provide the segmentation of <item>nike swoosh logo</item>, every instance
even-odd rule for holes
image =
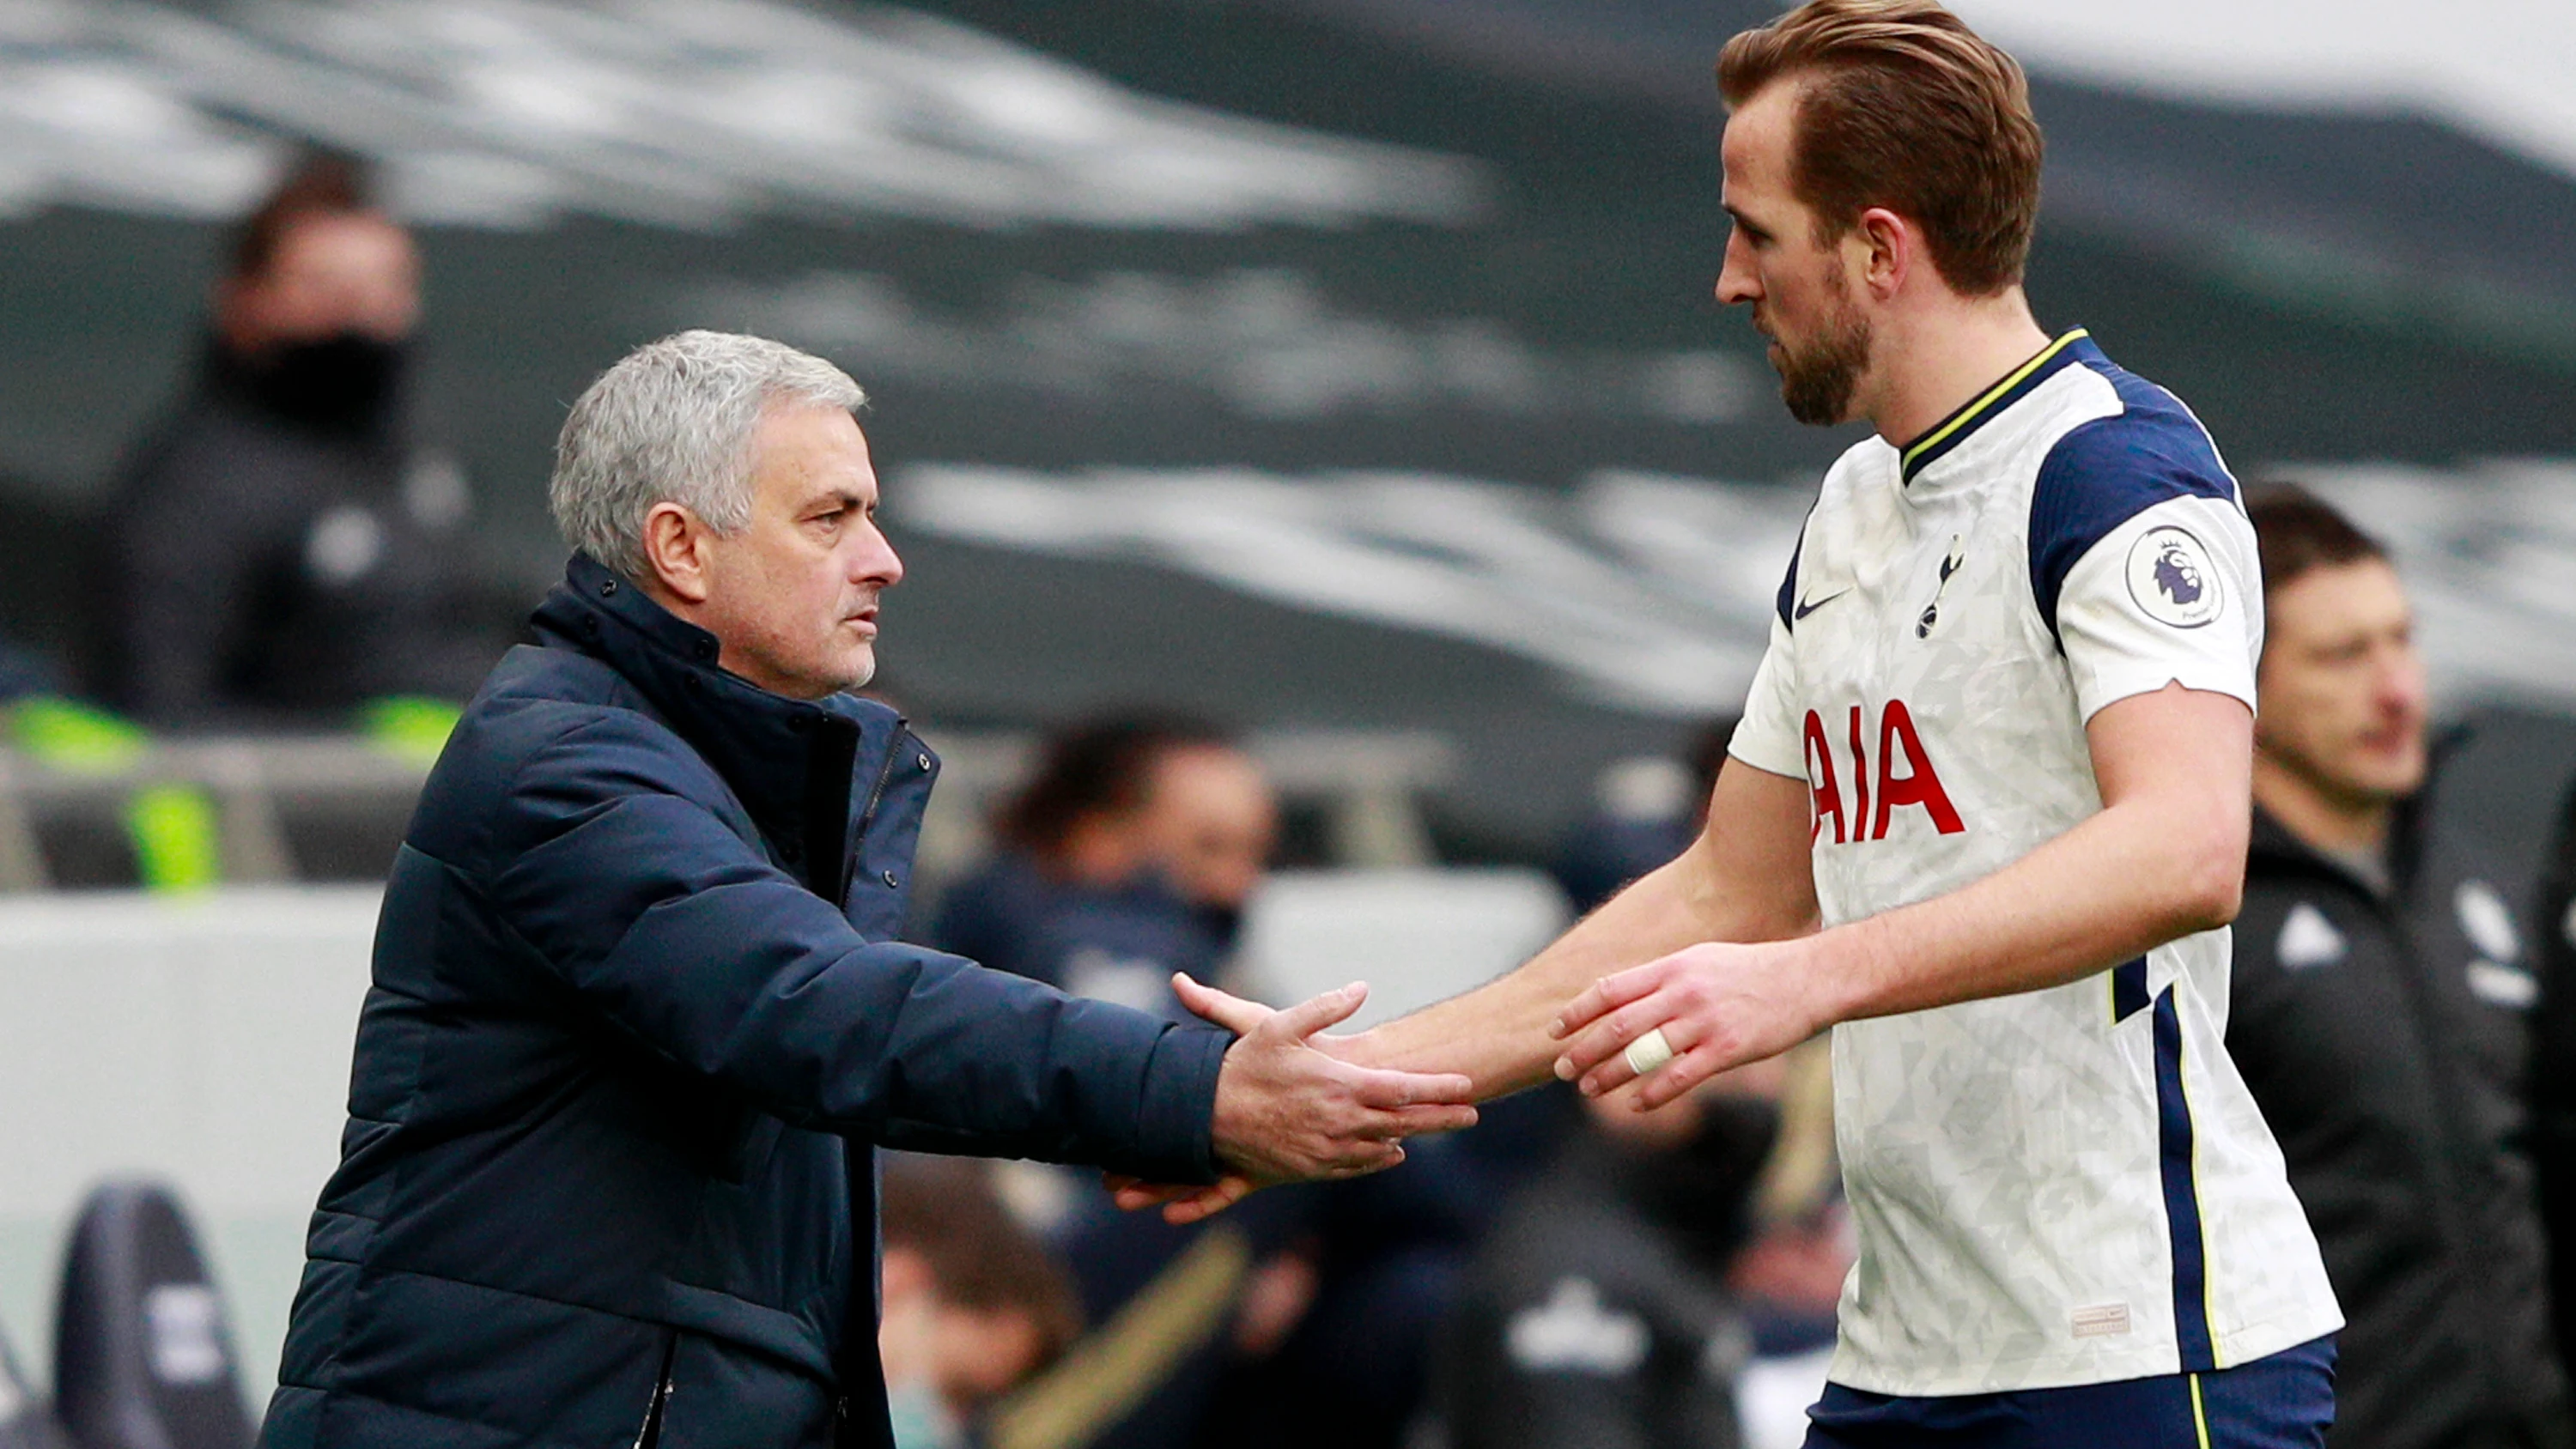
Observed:
[[[1847,587],[1818,599],[1800,601],[1793,610],[1793,620],[1802,620],[1816,610],[1849,592],[1851,588]]]

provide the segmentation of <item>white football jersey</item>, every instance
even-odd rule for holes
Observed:
[[[1827,474],[1779,597],[1778,619],[1730,753],[1759,769],[1809,781],[1814,804],[1813,875],[1825,925],[1841,924],[1953,891],[2007,866],[2101,809],[2084,723],[2104,705],[2175,682],[2252,701],[2263,624],[2254,538],[2233,481],[2199,422],[2172,395],[2112,365],[2079,329],[1901,452],[1875,437],[1848,450]],[[2223,1046],[2231,949],[2224,929],[2186,937],[2101,974],[2051,989],[1836,1026],[1833,1035],[1838,1140],[1860,1251],[1841,1302],[1833,1381],[1874,1393],[1948,1395],[2081,1384],[2230,1366],[2322,1336],[2342,1323],[2318,1251],[2276,1145]]]

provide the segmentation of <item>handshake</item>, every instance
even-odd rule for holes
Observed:
[[[1487,1096],[1554,1075],[1595,1097],[1643,1080],[1628,1100],[1636,1111],[1660,1108],[1725,1070],[1774,1056],[1838,1020],[1818,997],[1818,985],[1834,976],[1809,959],[1815,937],[1748,945],[1708,941],[1594,980],[1566,1000],[1532,965],[1405,1022],[1416,1025],[1445,1010],[1436,1039],[1477,1045]],[[1112,1175],[1107,1182],[1124,1209],[1159,1206],[1172,1223],[1196,1222],[1273,1183],[1364,1175],[1402,1162],[1404,1137],[1473,1126],[1479,1083],[1465,1072],[1399,1070],[1374,1063],[1405,1058],[1374,1031],[1350,1037],[1324,1034],[1359,1010],[1367,991],[1357,983],[1276,1012],[1178,975],[1173,986],[1189,1010],[1237,1034],[1218,1077],[1212,1138],[1226,1175],[1211,1187],[1152,1184]],[[1453,1049],[1439,1054],[1460,1061],[1470,1053]]]
[[[1403,1162],[1402,1138],[1424,1133],[1462,1129],[1477,1122],[1473,1080],[1464,1073],[1425,1073],[1366,1066],[1355,1061],[1362,1038],[1326,1036],[1325,1030],[1350,1018],[1365,1002],[1368,988],[1359,982],[1277,1010],[1230,995],[1181,974],[1173,978],[1174,989],[1192,1012],[1238,1034],[1219,1071],[1211,1131],[1216,1155],[1226,1175],[1212,1187],[1151,1184],[1113,1174],[1106,1179],[1120,1206],[1131,1210],[1158,1205],[1172,1223],[1190,1223],[1223,1210],[1258,1188],[1287,1182],[1357,1177]]]

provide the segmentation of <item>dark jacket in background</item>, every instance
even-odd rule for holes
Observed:
[[[2541,875],[2536,919],[2543,994],[2536,1018],[2531,1083],[2536,1157],[2549,1247],[2554,1322],[2563,1360],[2576,1349],[2576,790],[2571,790],[2561,807],[2549,855]]]
[[[1776,1115],[1768,1104],[1720,1098],[1696,1141],[1685,1148],[1638,1155],[1589,1128],[1577,1131],[1547,1170],[1512,1200],[1476,1257],[1460,1303],[1440,1335],[1434,1386],[1448,1449],[1731,1449],[1741,1441],[1733,1394],[1753,1342],[1737,1306],[1723,1285],[1728,1262],[1749,1237],[1748,1194],[1776,1135]]]
[[[318,419],[285,412],[266,395],[258,375],[212,344],[195,390],[169,422],[130,458],[116,488],[91,572],[101,635],[94,642],[97,692],[107,703],[155,723],[196,724],[330,715],[372,697],[411,693],[463,700],[504,643],[481,628],[461,529],[471,500],[455,464],[411,447],[403,436],[400,388],[353,416]]]
[[[1067,1417],[1055,1405],[1069,1399],[1106,1403],[1077,1435],[1044,1441],[1087,1449],[1182,1449],[1198,1436],[1233,1356],[1230,1313],[1173,1307],[1207,1299],[1233,1308],[1255,1266],[1304,1233],[1315,1189],[1294,1187],[1265,1192],[1210,1223],[1173,1227],[1156,1214],[1119,1211],[1095,1173],[1067,1173],[1062,1184],[1066,1207],[1049,1238],[1074,1275],[1089,1323],[1106,1333],[1112,1324],[1164,1324],[1149,1334],[1128,1329],[1127,1350],[1098,1363],[1076,1355],[1024,1394],[1004,1419]],[[1112,1001],[1177,1021],[1194,1021],[1167,984],[1175,970],[1212,982],[1224,958],[1223,944],[1179,896],[1149,877],[1122,888],[1089,887],[1052,879],[1028,855],[1007,849],[950,888],[925,938],[934,946],[1087,998]],[[1006,1426],[1001,1442],[1026,1443],[1022,1433]]]
[[[894,940],[935,759],[887,708],[845,697],[805,704],[766,693],[715,667],[717,642],[582,557],[535,616],[541,646],[511,650],[471,705],[429,780],[388,886],[357,1044],[343,1162],[322,1194],[263,1442],[280,1449],[351,1445],[881,1445],[889,1436],[874,1335],[872,1153],[867,1146],[1087,1161],[1164,1181],[1210,1178],[1209,1118],[1227,1034],[1088,1002]]]
[[[1210,1223],[1174,1228],[1153,1214],[1117,1211],[1095,1174],[1069,1175],[1067,1211],[1051,1236],[1075,1274],[1092,1324],[1160,1324],[1102,1364],[1075,1356],[1006,1411],[1001,1443],[1029,1443],[1007,1425],[1052,1417],[1036,1406],[1074,1398],[1108,1406],[1075,1442],[1085,1449],[1171,1449],[1195,1443],[1252,1449],[1331,1442],[1342,1449],[1398,1444],[1421,1399],[1425,1343],[1450,1304],[1464,1253],[1496,1202],[1466,1148],[1487,1126],[1410,1146],[1404,1169],[1351,1181],[1266,1191]],[[1083,995],[1190,1021],[1167,982],[1175,970],[1214,981],[1232,944],[1224,917],[1195,909],[1153,875],[1110,889],[1051,880],[1027,855],[1006,851],[952,888],[928,937],[933,944]],[[1193,1313],[1175,1305],[1209,1299],[1236,1306],[1251,1272],[1290,1247],[1311,1255],[1317,1270],[1316,1296],[1289,1340],[1261,1362],[1244,1361],[1232,1340],[1231,1314]]]
[[[1185,972],[1202,981],[1215,981],[1232,945],[1197,912],[1153,875],[1119,888],[1088,887],[1050,880],[1032,859],[1007,850],[950,889],[926,938],[935,947],[1043,982],[1074,995],[1113,1002],[1178,1020],[1193,1020],[1169,985],[1173,972]]]
[[[2395,833],[2391,891],[2382,892],[2256,812],[2243,908],[2235,924],[2229,1047],[2285,1154],[2290,1180],[2315,1230],[2348,1326],[2338,1335],[2337,1416],[2328,1442],[2343,1449],[2393,1449],[2466,1443],[2553,1443],[2563,1428],[2567,1393],[2549,1329],[2543,1251],[2522,1098],[2534,977],[2512,913],[2470,842],[2428,838],[2410,812]]]

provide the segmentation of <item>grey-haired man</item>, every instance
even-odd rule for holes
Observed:
[[[912,849],[937,760],[889,709],[842,694],[872,673],[879,600],[903,569],[875,523],[878,484],[854,414],[861,391],[829,364],[759,339],[693,331],[631,353],[576,402],[560,442],[553,506],[577,555],[534,619],[540,642],[507,655],[467,711],[429,783],[387,888],[370,992],[360,1023],[343,1162],[322,1195],[264,1440],[271,1445],[885,1445],[889,1437],[873,1331],[873,1146],[1092,1162],[1123,1174],[1208,1181],[1222,1168],[1273,1180],[1366,1172],[1401,1160],[1401,1136],[1471,1122],[1465,1078],[1351,1068],[1304,1044],[1358,1006],[1356,990],[1316,998],[1240,1038],[1083,1000],[890,939],[902,918]]]

